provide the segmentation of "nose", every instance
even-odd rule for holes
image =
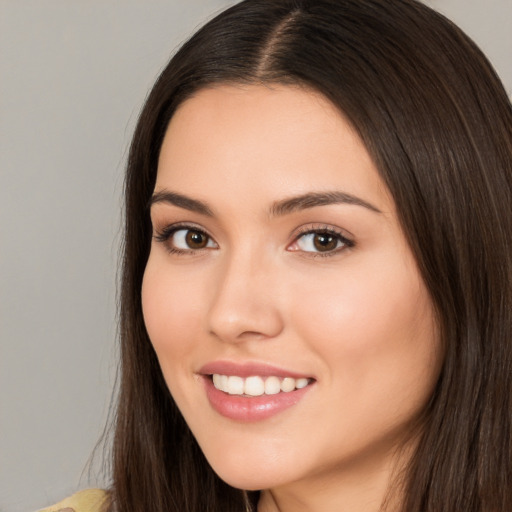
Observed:
[[[274,338],[280,334],[284,327],[283,320],[279,304],[279,282],[271,261],[263,262],[261,258],[238,254],[221,263],[218,273],[207,317],[209,332],[221,341],[229,343],[238,343],[251,340],[262,340]]]

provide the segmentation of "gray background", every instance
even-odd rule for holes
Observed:
[[[176,46],[209,16],[235,1],[223,0],[0,0],[0,511],[5,512],[27,512],[54,502],[79,488],[103,483],[97,463],[90,478],[83,470],[105,423],[115,372],[116,313],[115,304],[123,170],[128,143],[139,109],[150,86]],[[429,3],[452,18],[474,38],[494,64],[511,93],[512,89],[512,0],[433,0]]]

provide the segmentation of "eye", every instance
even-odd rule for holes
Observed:
[[[298,236],[289,248],[292,251],[300,251],[308,253],[318,253],[326,256],[334,254],[348,247],[352,247],[354,244],[340,233],[330,229],[323,229],[321,230],[310,230]]]
[[[203,249],[217,248],[217,245],[209,235],[200,229],[193,227],[181,227],[171,226],[156,234],[155,238],[157,241],[165,243],[170,251],[180,253],[202,250]]]
[[[178,249],[185,250],[191,249],[193,250],[202,249],[208,247],[215,247],[215,245],[208,235],[202,231],[191,229],[178,229],[171,235],[170,240],[172,240],[173,246]]]

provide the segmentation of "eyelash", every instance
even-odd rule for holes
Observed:
[[[310,234],[320,235],[325,234],[335,237],[343,246],[330,251],[323,252],[307,251],[301,251],[308,257],[316,258],[319,257],[331,257],[346,249],[354,247],[355,243],[351,240],[347,238],[339,231],[329,226],[324,225],[316,227],[305,227],[300,229],[295,235],[291,245],[296,243],[302,238]],[[211,248],[188,249],[188,250],[181,249],[171,246],[167,243],[172,236],[177,232],[183,230],[193,231],[202,235],[213,241],[213,238],[204,230],[192,224],[173,224],[162,229],[156,232],[154,238],[157,242],[166,244],[167,250],[172,254],[181,255],[185,255],[193,253],[200,253]]]
[[[158,242],[165,244],[170,254],[183,255],[194,253],[198,253],[209,249],[188,249],[190,250],[179,249],[168,244],[169,239],[177,232],[183,230],[192,231],[200,234],[206,237],[210,240],[214,239],[204,230],[192,224],[173,224],[162,229],[154,234],[154,239]]]
[[[323,225],[321,226],[299,228],[298,232],[295,235],[292,244],[297,243],[302,238],[310,234],[319,235],[323,234],[332,236],[344,245],[343,246],[330,251],[322,252],[304,251],[304,253],[307,257],[318,258],[325,258],[335,256],[344,250],[349,249],[355,246],[354,242],[343,235],[342,232],[332,227],[332,226]]]

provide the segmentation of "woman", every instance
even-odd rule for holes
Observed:
[[[81,495],[94,502],[89,510],[130,511],[332,511],[503,512],[512,510],[511,460],[512,210],[512,111],[506,93],[485,57],[466,36],[444,18],[414,0],[247,0],[218,15],[184,45],[158,79],[142,111],[131,147],[126,180],[126,231],[121,304],[122,369],[113,450],[113,486],[107,495]],[[72,500],[56,507],[80,507]]]

